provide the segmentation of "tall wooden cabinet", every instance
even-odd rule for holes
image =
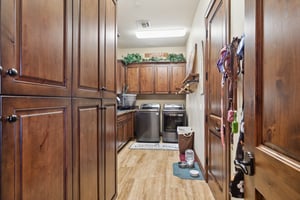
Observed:
[[[67,0],[63,1],[59,0],[53,0],[50,5],[47,0],[35,1],[23,1],[19,0],[15,1],[5,0],[1,0],[1,10],[0,14],[1,26],[1,46],[0,65],[2,66],[1,75],[1,94],[18,95],[70,96],[71,92],[72,45],[72,0]]]
[[[43,199],[72,200],[72,152],[71,103],[69,98],[21,97],[6,97],[2,96],[0,100],[2,121],[1,124],[1,184],[1,200],[30,199],[34,200]]]
[[[40,1],[2,0],[0,4],[0,64],[1,68],[0,93],[0,200],[12,200],[16,199],[31,200],[94,200],[115,199],[117,194],[116,167],[116,88],[115,84],[116,26],[116,0],[66,0]]]

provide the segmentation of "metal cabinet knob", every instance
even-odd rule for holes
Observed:
[[[13,115],[15,114],[8,116],[7,115],[6,120],[7,122],[12,123],[16,122],[18,118],[17,119],[17,115]]]
[[[12,77],[17,76],[18,75],[18,71],[14,68],[9,68],[11,69],[8,69],[6,73],[8,73],[6,74]]]

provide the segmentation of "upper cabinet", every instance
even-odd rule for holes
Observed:
[[[73,92],[76,97],[85,97],[100,98],[98,97],[112,98],[115,96],[116,90],[115,78],[116,70],[116,63],[115,59],[116,53],[116,8],[115,1],[111,0],[104,0],[100,1],[96,0],[89,0],[85,1],[82,1],[79,8],[79,4],[74,4],[74,12],[75,16],[74,23],[74,69]]]
[[[123,61],[118,60],[117,62],[116,73],[116,93],[118,94],[122,93],[125,89],[125,68],[122,62]]]
[[[116,0],[106,0],[105,13],[105,60],[104,67],[102,67],[103,73],[102,72],[101,83],[101,89],[103,92],[103,97],[108,98],[110,98],[115,97],[116,91]],[[102,15],[104,14],[103,12]]]
[[[171,93],[175,93],[178,92],[178,88],[180,88],[184,79],[186,75],[186,70],[185,65],[186,67],[185,63],[179,63],[177,64],[171,64],[170,71],[170,89]]]
[[[77,4],[74,4],[74,17],[74,27],[74,31],[73,35],[74,39],[74,65],[73,74],[74,72],[73,81],[73,90],[74,96],[81,97],[100,97],[100,84],[99,86],[101,72],[99,62],[103,62],[103,54],[100,58],[100,49],[103,48],[104,42],[104,33],[99,31],[98,24],[104,24],[105,17],[98,17],[101,9],[105,9],[104,5],[99,5],[99,0],[88,0],[86,1],[82,1],[81,5]]]
[[[128,89],[126,93],[147,94],[176,94],[179,87],[180,87],[185,76],[185,63],[142,63],[140,64],[131,64],[125,67],[126,69],[126,85]]]
[[[1,60],[2,71],[1,76],[2,80],[1,87],[1,94],[35,95],[52,96],[67,96],[71,94],[71,77],[72,55],[72,0],[67,0],[63,1],[59,0],[53,0],[50,4],[47,0],[31,1],[21,1],[1,0],[1,6],[7,9],[1,9],[0,17],[1,21]]]
[[[138,94],[140,91],[139,87],[140,83],[139,68],[139,64],[133,64],[131,65],[126,67],[126,78],[125,76],[126,84],[126,92],[129,93],[133,93]]]
[[[150,64],[141,64],[139,67],[140,86],[140,94],[153,94],[154,92],[154,65]]]

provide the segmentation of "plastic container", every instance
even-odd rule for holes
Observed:
[[[187,163],[187,164],[189,167],[193,167],[194,163],[194,151],[192,149],[189,149],[185,150],[185,159]]]

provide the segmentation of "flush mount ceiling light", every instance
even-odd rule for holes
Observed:
[[[163,30],[153,30],[137,31],[136,33],[136,37],[140,39],[155,38],[164,38],[177,37],[181,37],[185,36],[186,32],[186,30],[184,29],[167,29]]]

